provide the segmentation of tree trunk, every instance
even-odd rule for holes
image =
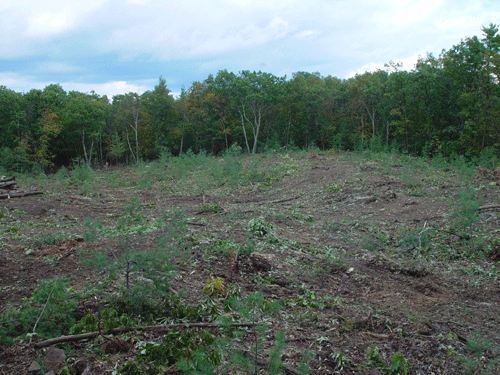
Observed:
[[[246,130],[245,131],[244,107],[242,109],[238,109],[239,112],[241,117],[243,133],[245,141],[246,147],[247,147],[247,151],[250,155],[250,150],[247,137]]]
[[[258,115],[256,117],[254,113],[254,123],[255,127],[253,127],[254,139],[254,143],[252,153],[255,154],[256,152],[257,145],[259,132],[260,131],[262,116],[262,111],[260,107],[257,112],[258,112]]]

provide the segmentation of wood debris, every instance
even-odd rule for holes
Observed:
[[[0,176],[0,199],[21,198],[21,197],[44,194],[42,192],[37,190],[31,191],[26,191],[20,190],[18,186],[16,181],[16,177],[12,177]]]

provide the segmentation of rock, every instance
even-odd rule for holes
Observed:
[[[28,373],[33,375],[38,374],[41,369],[41,366],[35,361],[33,361],[28,369]]]
[[[63,350],[54,347],[50,347],[47,352],[43,365],[47,368],[48,371],[53,371],[55,372],[62,368],[66,365],[66,357]]]
[[[97,373],[95,371],[94,372],[90,366],[88,366],[81,375],[97,375]]]
[[[256,253],[252,253],[249,258],[253,267],[255,271],[268,271],[272,269],[272,265],[268,258],[270,257],[263,254]]]

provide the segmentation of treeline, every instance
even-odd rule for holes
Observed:
[[[500,38],[497,25],[482,28],[483,38],[469,37],[436,57],[432,55],[423,56],[412,71],[402,70],[399,64],[391,62],[383,70],[361,74],[349,79],[340,79],[315,73],[297,72],[289,79],[262,72],[241,71],[237,74],[223,70],[201,82],[195,82],[177,98],[173,97],[162,76],[152,91],[116,95],[111,99],[93,93],[65,92],[60,85],[52,84],[41,90],[34,89],[21,94],[0,85],[0,165],[8,170],[25,171],[84,162],[93,165],[108,163],[136,163],[142,159],[154,159],[164,152],[176,154],[188,151],[220,154],[235,144],[248,153],[286,147],[304,148],[313,145],[322,149],[343,149],[384,148],[417,155],[464,155],[472,157],[482,154],[500,155]]]

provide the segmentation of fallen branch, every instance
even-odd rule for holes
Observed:
[[[26,196],[39,195],[43,194],[43,192],[39,191],[32,191],[30,192],[15,193],[9,194],[4,194],[0,195],[0,199],[21,198]]]
[[[500,205],[483,205],[485,206],[481,206],[477,209],[480,210],[495,209],[500,208]]]
[[[134,331],[154,331],[158,332],[167,331],[173,328],[216,328],[224,326],[224,324],[214,323],[191,323],[189,324],[174,324],[154,326],[134,327],[124,327],[112,329],[105,332],[103,334],[112,335],[116,335]],[[74,335],[62,336],[38,342],[34,344],[34,348],[44,348],[56,344],[66,342],[71,342],[95,338],[102,334],[98,331],[96,332],[92,332]],[[254,323],[234,323],[228,325],[232,327],[247,327],[254,326]]]
[[[368,332],[363,332],[360,334],[367,335],[368,335],[378,339],[384,339],[384,340],[389,338],[389,335],[385,334],[379,334],[367,331]]]
[[[7,180],[2,180],[4,181],[0,182],[0,188],[4,189],[8,189],[6,188],[12,189],[17,183],[14,181],[4,182]],[[10,186],[11,188],[9,188]]]
[[[286,202],[294,200],[300,198],[300,194],[299,196],[297,196],[290,198],[283,199],[277,200],[266,202],[255,203],[257,204],[255,205],[262,205],[268,203],[269,203],[273,204]]]
[[[55,287],[56,286],[54,286],[49,294],[42,310],[34,326],[33,331],[33,335],[35,334],[36,328],[46,308],[52,294]],[[30,341],[31,343],[31,339],[33,336],[30,337]]]
[[[206,226],[206,224],[193,222],[186,222],[187,225],[200,226]]]

